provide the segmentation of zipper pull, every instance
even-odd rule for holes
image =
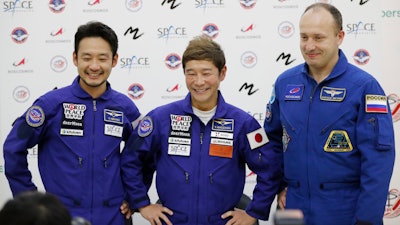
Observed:
[[[96,100],[93,100],[93,110],[96,111],[97,111]]]
[[[187,173],[185,170],[185,179],[186,183],[188,183],[189,177],[188,171]]]
[[[83,163],[82,164],[83,159],[80,157],[78,157],[79,168],[80,167],[82,167]]]
[[[213,174],[211,172],[209,175],[210,182],[212,185],[213,181]]]
[[[107,159],[108,158],[104,158],[103,161],[104,167],[107,168],[108,168]]]

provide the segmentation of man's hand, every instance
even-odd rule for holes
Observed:
[[[229,217],[233,217],[225,224],[228,225],[253,225],[257,220],[258,219],[254,218],[246,213],[246,211],[239,209],[234,209],[236,210],[226,212],[220,217],[223,219],[225,219]]]
[[[129,218],[133,215],[134,211],[129,208],[129,204],[125,201],[123,201],[120,207],[120,210],[122,214],[124,214],[126,219],[131,219]]]
[[[166,207],[164,207],[160,204],[151,204],[146,206],[139,209],[139,211],[143,217],[151,223],[151,225],[160,225],[162,224],[161,220],[162,220],[168,225],[173,225],[165,214],[172,215],[174,215],[172,211]]]
[[[281,191],[278,195],[278,201],[277,199],[279,209],[285,209],[286,207],[286,194],[287,190],[285,187],[285,189]]]

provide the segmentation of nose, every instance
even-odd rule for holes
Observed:
[[[204,84],[204,79],[202,75],[197,74],[194,78],[194,82],[196,85],[200,85]]]
[[[315,45],[314,41],[311,39],[308,40],[303,43],[304,50],[305,49],[307,51],[311,51],[315,49],[316,48]]]
[[[95,59],[93,59],[90,64],[90,69],[93,70],[98,70],[100,67],[99,61]]]

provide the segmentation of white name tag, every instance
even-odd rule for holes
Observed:
[[[190,156],[190,145],[173,144],[169,144],[168,147],[168,154],[171,155],[188,156]]]
[[[107,135],[118,137],[122,137],[123,129],[123,128],[124,127],[115,125],[109,124],[105,124],[104,132],[106,136]]]

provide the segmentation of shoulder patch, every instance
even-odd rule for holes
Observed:
[[[31,106],[27,111],[25,117],[27,124],[31,126],[32,127],[37,127],[41,126],[44,122],[45,121],[45,117],[43,109],[39,106]]]
[[[247,136],[250,146],[252,150],[259,147],[264,145],[269,142],[269,140],[263,127],[260,128],[247,134]]]
[[[366,95],[366,102],[365,111],[368,113],[388,113],[387,98],[386,96],[382,95]]]
[[[151,117],[147,116],[145,116],[140,122],[138,129],[138,135],[141,137],[145,137],[151,134],[151,133],[153,129],[153,123]]]

